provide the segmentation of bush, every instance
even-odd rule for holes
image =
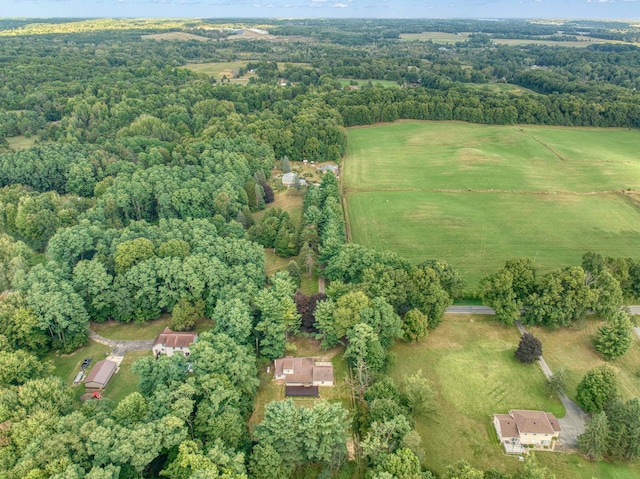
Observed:
[[[515,352],[515,356],[521,363],[526,364],[535,362],[542,354],[542,345],[539,339],[530,333],[524,333],[521,338],[520,342],[516,351]]]

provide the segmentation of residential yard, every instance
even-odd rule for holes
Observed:
[[[598,329],[604,322],[592,316],[587,319],[578,321],[571,328],[563,328],[553,331],[539,327],[527,329],[541,340],[543,347],[543,356],[553,371],[557,370],[560,366],[564,366],[566,374],[567,394],[571,398],[575,399],[577,385],[587,371],[597,366],[608,364],[616,370],[619,383],[621,396],[626,400],[640,396],[640,340],[633,334],[633,342],[629,351],[621,358],[608,362],[604,361],[594,348],[592,341],[598,334]]]
[[[58,354],[54,351],[49,352],[44,358],[44,361],[52,360],[55,368],[54,374],[60,377],[68,384],[72,385],[75,377],[79,370],[84,359],[88,357],[92,358],[91,364],[87,370],[87,374],[98,360],[105,359],[111,350],[108,346],[103,345],[90,340],[87,345],[80,348],[70,354]]]
[[[166,328],[170,326],[171,314],[164,314],[158,319],[141,323],[123,323],[115,321],[109,321],[102,323],[91,323],[91,330],[105,338],[117,340],[151,340],[156,338],[158,334]],[[202,332],[213,328],[214,324],[210,319],[202,318],[196,322],[195,332]]]
[[[117,403],[131,393],[137,391],[137,385],[140,378],[131,372],[131,366],[138,358],[146,356],[151,356],[153,352],[149,351],[134,351],[126,353],[118,371],[112,378],[102,394],[106,397]]]
[[[416,418],[416,429],[421,435],[426,455],[426,467],[441,475],[446,467],[462,459],[469,461],[473,466],[484,469],[496,467],[511,474],[521,467],[517,457],[503,455],[491,422],[492,414],[513,409],[538,409],[551,412],[562,418],[565,409],[557,399],[549,400],[544,387],[544,378],[537,364],[522,365],[512,356],[520,339],[516,327],[507,327],[485,316],[459,315],[446,315],[442,324],[423,341],[416,344],[397,343],[392,350],[398,356],[391,374],[398,385],[404,376],[412,374],[420,369],[436,385],[438,409],[434,415]],[[639,465],[592,463],[576,454],[537,452],[536,456],[541,464],[545,465],[560,478],[611,479],[640,477]],[[568,350],[563,359],[568,363],[574,362]]]
[[[542,272],[567,265],[579,264],[585,251],[597,251],[605,255],[635,257],[640,249],[640,209],[622,190],[640,191],[640,164],[636,152],[640,139],[640,131],[616,129],[500,126],[475,125],[457,122],[406,122],[349,129],[349,148],[343,167],[343,179],[352,241],[379,250],[391,250],[416,263],[431,258],[445,259],[462,272],[472,291],[482,277],[500,268],[508,258],[526,256],[534,259]]]
[[[446,466],[464,458],[477,467],[485,469],[498,466],[511,473],[517,466],[517,458],[503,456],[490,419],[494,413],[505,413],[512,409],[540,409],[563,417],[564,409],[559,400],[550,400],[544,392],[544,377],[536,364],[522,365],[513,357],[520,336],[515,328],[509,328],[482,316],[447,315],[442,323],[423,341],[417,344],[397,343],[392,350],[398,357],[390,375],[399,386],[405,375],[411,375],[419,370],[434,383],[437,393],[438,410],[432,416],[416,418],[416,429],[420,433],[425,450],[427,467],[440,475]]]
[[[297,357],[311,357],[325,361],[331,361],[334,367],[334,387],[319,387],[320,398],[292,398],[297,406],[311,407],[319,400],[327,400],[331,402],[341,402],[345,408],[351,409],[350,390],[345,380],[348,373],[348,367],[342,356],[344,347],[338,347],[325,351],[321,350],[317,340],[298,336],[289,341],[289,345],[294,345],[296,350],[286,354]],[[269,374],[264,367],[259,371],[260,385],[254,403],[254,411],[249,421],[250,429],[261,422],[264,418],[264,408],[269,402],[285,400],[285,386],[273,380],[274,367],[271,362]]]

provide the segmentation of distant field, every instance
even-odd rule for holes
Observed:
[[[467,41],[470,33],[461,33],[457,34],[441,32],[421,32],[423,33],[411,34],[401,34],[399,39],[410,41],[414,40],[425,41],[432,41],[433,43],[450,44]]]
[[[495,467],[511,474],[523,466],[515,456],[505,456],[501,450],[491,423],[491,414],[504,413],[511,409],[542,409],[563,417],[565,411],[559,401],[549,399],[544,389],[544,379],[537,364],[522,365],[513,357],[518,341],[518,331],[513,327],[506,327],[484,316],[447,315],[441,325],[424,340],[418,344],[397,343],[392,350],[398,358],[390,374],[399,385],[404,375],[422,369],[424,375],[433,381],[436,387],[437,410],[433,415],[416,418],[416,430],[420,433],[428,467],[438,474],[442,474],[446,466],[462,459],[469,461],[473,466],[484,469]],[[559,478],[573,478],[628,479],[640,477],[639,464],[611,464],[602,462],[594,463],[577,454],[536,452],[537,459]],[[575,340],[580,346],[553,357],[568,366],[589,355],[588,349],[588,334],[567,330],[567,335],[558,337],[555,343]],[[544,355],[547,356],[547,343],[560,331],[555,331],[542,338]],[[632,361],[628,373],[633,375],[635,365]],[[580,356],[574,357],[572,353],[578,350]]]
[[[505,83],[465,83],[464,86],[476,88],[480,90],[486,90],[502,92],[507,93],[511,93],[516,95],[520,95],[524,93],[534,93],[533,91],[524,87],[517,85]]]
[[[203,73],[213,77],[219,81],[225,76],[234,83],[246,83],[251,76],[255,76],[255,74],[249,73],[240,78],[234,78],[240,68],[246,67],[247,61],[237,61],[235,62],[223,62],[205,63],[189,64],[185,67],[197,73]]]
[[[397,87],[399,86],[396,81],[380,80],[355,79],[359,87],[366,86],[370,81],[374,85],[379,85],[385,87]],[[338,79],[342,86],[350,85],[353,79],[345,78]]]
[[[144,39],[163,40],[182,41],[186,41],[195,40],[204,42],[211,41],[211,38],[206,37],[185,32],[169,32],[165,33],[148,35],[144,35],[140,38]]]
[[[616,41],[587,37],[581,37],[576,41],[559,41],[547,40],[543,38],[537,39],[492,39],[493,42],[500,45],[528,45],[533,44],[551,46],[578,47],[585,47],[591,44],[602,43],[621,43]],[[430,41],[437,44],[452,44],[466,41],[469,37],[469,33],[463,32],[458,34],[441,32],[423,32],[415,34],[401,34],[399,39],[407,41]]]
[[[415,262],[434,257],[445,259],[461,270],[473,290],[482,276],[499,269],[507,258],[522,256],[533,257],[543,271],[570,264],[579,264],[582,254],[588,251],[598,251],[606,255],[635,257],[640,249],[640,209],[620,191],[624,188],[640,192],[640,161],[636,152],[640,139],[640,130],[588,129],[550,127],[490,126],[451,122],[401,122],[382,126],[350,129],[348,151],[344,166],[343,182],[347,200],[347,211],[352,241],[380,250],[389,249]]]
[[[195,63],[186,65],[185,67],[195,72],[202,73],[212,76],[217,80],[221,80],[225,75],[233,83],[247,83],[250,77],[256,76],[254,73],[248,73],[239,78],[234,78],[240,68],[245,68],[248,62],[249,61],[237,61],[233,62],[223,62],[201,63]],[[278,66],[281,70],[284,67],[285,63],[278,62]],[[293,65],[305,66],[309,65],[305,63],[297,63]]]

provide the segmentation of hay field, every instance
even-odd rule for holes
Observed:
[[[210,38],[185,32],[168,32],[158,34],[144,35],[140,38],[144,39],[157,40],[182,41],[188,41],[195,40],[203,42],[207,42],[212,40]]]
[[[415,262],[434,257],[446,259],[463,273],[471,290],[476,287],[481,277],[496,270],[509,258],[523,256],[533,257],[543,271],[579,262],[586,251],[598,251],[606,255],[635,257],[640,249],[640,210],[622,190],[640,191],[640,161],[635,152],[640,141],[640,131],[619,129],[589,129],[550,127],[490,126],[451,122],[401,122],[381,126],[350,129],[348,153],[344,163],[343,179],[352,241],[380,250],[389,249]]]

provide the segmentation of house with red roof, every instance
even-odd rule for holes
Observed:
[[[175,332],[166,327],[164,331],[159,334],[155,340],[152,347],[153,352],[156,358],[163,354],[169,356],[171,356],[176,353],[182,354],[187,358],[190,354],[190,346],[197,341],[198,334],[194,332]]]
[[[527,450],[524,448],[545,449],[552,449],[559,437],[561,429],[558,419],[553,414],[541,411],[521,410],[512,410],[507,414],[497,414],[493,415],[493,422],[499,439],[507,454],[521,454]]]

